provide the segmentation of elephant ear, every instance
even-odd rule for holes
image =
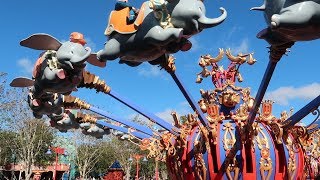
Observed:
[[[87,58],[87,62],[95,66],[101,67],[105,67],[106,66],[106,62],[102,62],[98,60],[97,55],[95,52],[94,54],[92,54]]]
[[[61,45],[62,45],[60,41],[50,35],[41,33],[37,33],[39,34],[34,34],[25,39],[20,42],[20,45],[26,47],[33,49],[40,50],[58,50]]]
[[[29,87],[34,85],[34,81],[28,78],[22,77],[18,77],[20,78],[15,78],[10,84],[11,87]]]

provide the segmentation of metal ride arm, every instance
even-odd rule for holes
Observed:
[[[135,129],[151,136],[153,136],[154,135],[152,130],[145,126],[139,125],[133,122],[120,118],[117,117],[113,115],[111,115],[107,112],[99,109],[95,107],[93,107],[89,104],[84,101],[80,100],[81,99],[68,95],[70,96],[64,96],[63,100],[64,102],[64,106],[67,108],[77,108],[89,110],[98,114],[99,114],[104,117],[111,119],[120,123],[126,125]]]
[[[199,118],[201,122],[204,126],[206,126],[208,122],[203,113],[196,102],[194,100],[189,92],[185,89],[183,84],[179,77],[176,75],[174,71],[170,72],[169,72],[171,76],[183,94],[194,111],[197,112]]]
[[[314,99],[298,111],[286,120],[286,121],[282,123],[285,124],[283,128],[286,129],[287,129],[293,126],[306,116],[311,112],[320,106],[320,95]]]
[[[107,122],[102,120],[99,120],[95,122],[97,123],[95,124],[107,127],[121,132],[128,134],[129,131],[130,130],[124,127],[118,126],[108,123]],[[136,137],[140,139],[148,138],[152,137],[150,136],[140,132],[134,131],[135,132],[131,132],[129,133]]]
[[[249,124],[252,124],[255,119],[258,109],[259,108],[266,91],[272,76],[274,71],[277,64],[277,62],[271,61],[269,61],[268,65],[264,74],[263,78],[259,87],[259,89],[255,98],[254,104],[253,105],[252,110],[249,115],[248,120],[249,120]]]
[[[129,107],[147,118],[159,125],[163,128],[174,134],[176,134],[175,130],[174,132],[173,130],[175,127],[169,123],[155,115],[147,111],[141,107],[140,107],[129,100],[121,96],[116,92],[113,90],[111,90],[108,94],[112,97]]]
[[[207,124],[207,120],[196,102],[195,102],[190,93],[189,93],[180,79],[175,73],[176,68],[174,63],[175,59],[173,56],[174,55],[167,55],[167,54],[163,56],[166,60],[164,62],[160,63],[160,67],[164,69],[169,73],[180,90],[183,94],[186,99],[193,110],[197,113],[200,120],[203,125],[206,126]]]
[[[257,112],[258,108],[259,108],[266,91],[269,84],[272,76],[277,64],[280,60],[284,54],[286,54],[288,50],[287,49],[291,47],[294,43],[295,42],[288,42],[288,43],[281,45],[275,46],[271,45],[270,50],[269,61],[268,65],[264,74],[264,76],[259,87],[258,93],[257,93],[253,107],[249,115],[248,121],[248,125],[251,126],[253,123],[255,119]]]
[[[109,95],[125,105],[129,107],[135,111],[141,114],[155,123],[159,125],[163,128],[174,134],[176,134],[176,132],[172,129],[176,128],[174,126],[162,119],[140,107],[132,102],[128,99],[122,96],[113,90],[102,80],[97,76],[87,71],[86,70],[83,74],[84,78],[83,82],[77,87],[83,87],[93,89],[91,88],[96,89],[97,92],[102,92]]]
[[[111,119],[120,123],[126,125],[130,127],[132,127],[137,130],[142,132],[151,136],[153,136],[153,132],[148,128],[145,126],[139,125],[133,122],[126,120],[122,118],[117,117],[106,112],[95,107],[92,107],[92,106],[87,110],[89,110],[98,114],[107,118]]]

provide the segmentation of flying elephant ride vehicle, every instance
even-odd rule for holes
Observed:
[[[166,1],[162,0],[151,0],[143,3],[134,21],[135,22],[129,21],[130,13],[130,7],[126,7],[120,10],[115,10],[111,12],[105,34],[108,38],[104,48],[97,53],[98,59],[103,62],[120,58],[120,63],[125,63],[131,66],[136,66],[148,60],[151,64],[157,64],[164,62],[168,59],[168,55],[180,51],[188,51],[192,45],[188,38],[201,32],[202,30],[216,26],[222,23],[227,18],[227,13],[224,8],[220,8],[222,15],[217,18],[207,18],[205,14],[206,10],[202,0],[170,0]]]
[[[148,151],[147,158],[154,158],[158,161],[165,161],[170,178],[178,180],[183,179],[279,179],[300,179],[315,178],[320,175],[319,169],[320,149],[320,135],[319,126],[315,123],[319,117],[320,95],[295,113],[282,111],[279,117],[273,115],[273,101],[263,98],[277,64],[282,57],[295,42],[319,39],[320,16],[319,1],[265,0],[263,6],[251,9],[264,11],[268,27],[259,33],[258,37],[266,40],[270,45],[269,63],[267,67],[255,98],[251,96],[250,88],[238,86],[243,80],[239,67],[245,64],[253,65],[256,61],[253,57],[253,53],[240,53],[236,56],[232,55],[231,50],[219,49],[219,54],[215,58],[208,54],[200,56],[199,65],[202,71],[197,74],[196,83],[201,83],[205,77],[210,77],[214,88],[207,90],[200,89],[200,99],[195,101],[175,71],[174,57],[170,55],[179,51],[188,51],[192,45],[188,39],[202,30],[216,26],[223,22],[228,14],[221,8],[222,16],[212,19],[205,16],[206,10],[202,0],[151,0],[143,3],[132,19],[132,7],[117,8],[111,12],[105,34],[108,38],[104,48],[96,53],[91,53],[79,46],[84,57],[79,61],[89,61],[98,66],[103,67],[106,61],[120,58],[120,62],[132,66],[136,66],[144,62],[148,62],[153,65],[158,64],[169,73],[188,102],[193,111],[185,116],[183,122],[176,112],[172,112],[173,125],[160,118],[118,94],[97,76],[83,71],[83,65],[74,65],[70,59],[56,57],[64,72],[77,66],[82,72],[79,76],[81,80],[64,87],[64,75],[59,69],[54,76],[57,80],[54,85],[55,89],[50,87],[50,79],[37,78],[33,80],[17,79],[12,82],[12,86],[32,86],[36,84],[40,84],[29,98],[39,98],[49,112],[41,108],[37,109],[38,101],[29,101],[30,108],[38,115],[45,114],[55,120],[53,126],[64,131],[70,128],[82,128],[84,134],[90,134],[98,138],[102,138],[104,134],[109,134],[111,129],[115,130],[114,134],[121,139],[126,139],[138,145],[140,149]],[[80,87],[90,88],[109,95],[139,113],[158,126],[158,129],[141,125],[113,115],[94,106],[78,98],[67,95],[75,89]],[[311,112],[317,116],[308,126],[298,123]],[[87,110],[99,114],[104,120],[99,117],[72,112],[68,109]],[[58,52],[63,45],[53,40],[47,50],[54,50]],[[226,69],[218,65],[225,55],[231,61]],[[45,69],[52,66],[48,63],[42,66],[40,75],[46,73]],[[63,112],[63,119],[51,115]]]

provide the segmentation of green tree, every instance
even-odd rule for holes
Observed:
[[[15,151],[13,148],[13,142],[16,135],[15,133],[7,130],[0,130],[0,158],[0,165],[5,165],[6,163],[10,163],[14,161],[15,155]]]
[[[75,164],[77,165],[80,176],[82,178],[86,179],[90,173],[96,165],[96,164],[101,157],[102,151],[102,146],[101,144],[103,140],[101,139],[97,139],[94,137],[82,134],[81,132],[77,132],[74,134],[74,138],[73,142],[75,147]]]
[[[29,180],[32,174],[32,169],[34,165],[42,166],[47,165],[47,162],[51,160],[53,156],[49,157],[44,154],[52,143],[54,138],[54,133],[53,129],[49,127],[43,120],[37,119],[29,119],[27,120],[23,120],[16,125],[16,136],[13,142],[13,146],[20,162],[23,166],[23,170],[25,173],[25,179]]]
[[[33,165],[45,165],[50,157],[44,155],[45,154],[54,137],[54,132],[43,120],[33,119],[31,111],[26,102],[26,98],[28,93],[28,89],[16,88],[12,88],[8,86],[7,78],[7,74],[0,72],[0,143],[0,152],[4,152],[6,157],[7,162],[9,157],[15,154],[17,164],[18,163],[23,164],[23,170],[26,176],[26,179],[30,179],[32,172]]]
[[[0,72],[0,158],[0,165],[4,165],[4,163],[10,162],[10,158],[12,155],[13,148],[10,140],[13,139],[12,135],[14,131],[13,125],[19,121],[20,119],[26,115],[26,117],[30,117],[26,111],[25,101],[23,97],[26,95],[25,90],[14,88],[9,87],[7,80],[7,74],[3,72]]]
[[[15,88],[9,87],[7,80],[7,74],[2,72],[0,72],[0,129],[7,129],[12,128],[12,124],[14,124],[18,122],[23,119],[23,120],[32,118],[32,115],[27,103],[26,102],[27,95],[28,93],[28,89],[26,88]]]

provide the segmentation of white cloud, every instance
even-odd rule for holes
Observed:
[[[175,110],[171,109],[167,109],[161,112],[156,113],[156,117],[157,116],[166,121],[171,123],[172,121],[173,123],[173,117],[172,119],[171,113]]]
[[[227,33],[225,38],[226,40],[230,40],[233,36],[235,34],[241,30],[242,30],[242,27],[238,26],[234,26],[231,28],[230,29]]]
[[[185,102],[178,103],[178,107],[176,108],[166,108],[165,110],[155,113],[155,115],[164,120],[170,123],[170,124],[173,123],[173,119],[171,115],[171,114],[174,110],[177,114],[179,116],[185,115],[189,113],[192,113],[192,109],[191,109],[189,104],[185,100]],[[139,115],[138,118],[143,121],[150,122],[147,118],[141,115]],[[129,114],[131,115],[127,116],[129,120],[135,119],[133,118],[137,116],[137,113],[133,113],[135,114]]]
[[[17,65],[22,69],[23,73],[26,73],[31,74],[33,70],[33,65],[32,61],[26,58],[21,58],[23,59],[19,59],[17,62]]]
[[[236,46],[231,48],[234,53],[234,54],[243,53],[247,53],[249,48],[249,42],[247,38],[246,38],[242,40],[240,44],[241,45]]]
[[[171,113],[172,111],[176,111],[174,110],[169,108],[165,110],[164,111],[155,113],[156,116],[170,123],[174,122],[173,121],[173,117],[172,119]],[[148,118],[147,118],[142,115],[140,115],[138,116],[139,120],[146,122],[150,122]],[[135,114],[131,114],[128,116],[128,120],[130,120],[134,119],[137,115],[137,113],[133,113]]]
[[[163,71],[160,70],[160,67],[153,65],[148,65],[146,66],[140,66],[142,67],[138,69],[138,74],[142,76],[149,77],[160,77],[164,76]]]
[[[179,103],[178,107],[176,108],[168,108],[163,111],[156,113],[157,116],[171,123],[173,122],[173,118],[172,118],[171,114],[173,111],[177,113],[178,116],[186,115],[187,114],[192,113],[192,110],[188,102],[184,101],[186,102],[183,102]]]
[[[86,42],[87,42],[86,46],[91,48],[92,52],[95,52],[96,50],[96,45],[92,40],[91,38],[85,37]]]
[[[293,86],[285,87],[281,87],[271,92],[268,92],[266,95],[266,99],[271,99],[275,100],[275,102],[281,105],[288,105],[290,100],[297,99],[310,100],[314,98],[320,94],[320,83],[314,83],[300,87],[291,87]]]
[[[200,49],[201,49],[201,44],[199,42],[199,38],[192,36],[192,37],[188,39],[192,44],[192,47],[190,51],[196,51]]]

